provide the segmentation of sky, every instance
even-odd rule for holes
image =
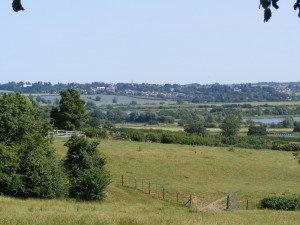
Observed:
[[[39,1],[22,0],[25,12],[14,13],[11,8],[11,0],[0,1],[0,83],[11,81],[75,82],[88,83],[96,81],[105,82],[168,83],[198,83],[202,84],[215,83],[241,83],[271,81],[299,81],[299,49],[300,19],[292,8],[294,1],[279,1],[281,9],[274,12],[270,23],[263,23],[263,11],[258,9],[259,0],[245,1],[236,0],[216,1],[182,0],[93,0],[85,1],[81,0]]]

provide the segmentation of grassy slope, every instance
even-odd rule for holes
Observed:
[[[123,142],[105,140],[100,144],[100,149],[108,158],[108,166],[114,179],[109,188],[106,200],[102,203],[79,203],[68,201],[49,200],[45,201],[37,200],[17,200],[4,197],[0,197],[0,224],[209,224],[250,224],[270,224],[275,225],[288,224],[297,224],[300,220],[300,212],[276,212],[252,210],[217,213],[197,213],[193,210],[173,204],[150,198],[145,194],[141,194],[130,189],[120,187],[120,174],[140,178],[148,178],[159,183],[163,183],[169,191],[191,192],[196,194],[202,202],[209,202],[223,196],[228,192],[235,192],[238,199],[250,198],[251,203],[256,203],[261,197],[273,194],[292,193],[300,193],[300,167],[289,153],[272,151],[229,150],[225,148],[193,147],[189,146]],[[55,145],[61,158],[66,150],[63,146],[64,141],[56,140]]]

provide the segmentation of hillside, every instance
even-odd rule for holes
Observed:
[[[126,142],[103,140],[100,145],[100,150],[107,156],[109,169],[113,177],[113,181],[109,188],[106,199],[103,203],[82,203],[70,201],[48,200],[18,200],[4,197],[0,197],[0,224],[147,224],[234,224],[239,225],[254,224],[270,224],[274,225],[289,224],[296,224],[300,219],[300,212],[273,212],[254,209],[259,200],[263,197],[275,194],[300,194],[300,167],[289,152],[261,151],[220,148],[199,147]],[[125,175],[125,185],[129,178],[145,179],[165,186],[167,193],[191,193],[197,196],[200,202],[205,205],[222,197],[228,193],[233,193],[239,206],[237,211],[223,212],[197,212],[194,207],[190,208],[166,201],[158,200],[131,188],[121,187],[121,175]],[[58,155],[61,158],[65,153],[64,140],[54,140]],[[246,211],[243,203],[246,198],[250,200],[250,210]]]

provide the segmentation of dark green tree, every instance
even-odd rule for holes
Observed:
[[[284,121],[281,123],[284,128],[293,128],[294,126],[294,121],[293,117],[286,117]]]
[[[50,125],[46,123],[42,118],[42,111],[35,103],[31,101],[25,96],[19,93],[14,94],[6,94],[0,95],[0,142],[10,145],[10,144],[21,143],[26,136],[34,133],[38,133],[45,136],[50,128]]]
[[[39,107],[22,94],[5,94],[0,97],[0,187],[0,194],[21,197],[54,198],[62,197],[66,194],[67,188],[67,179],[65,179],[62,168],[56,161],[51,141],[47,137],[48,124],[42,118],[42,112]]]
[[[87,114],[86,116],[84,105],[85,105],[84,101],[80,99],[80,95],[79,91],[72,89],[68,89],[60,92],[61,98],[58,108],[52,108],[50,116],[53,124],[56,128],[60,129],[73,130],[77,130],[83,127],[87,119]]]
[[[197,123],[194,123],[186,125],[184,131],[188,133],[200,135],[206,135],[207,133],[207,131],[204,125],[204,123],[199,122],[195,122]]]
[[[249,127],[247,134],[249,136],[253,135],[254,136],[263,136],[267,135],[267,130],[266,126],[262,125],[259,125],[251,124]]]
[[[233,136],[237,134],[240,129],[240,121],[238,117],[234,115],[230,114],[229,113],[224,119],[220,127],[222,130],[222,135],[226,136],[227,137]]]
[[[69,197],[84,200],[102,200],[105,195],[105,191],[110,182],[110,175],[104,167],[106,163],[105,159],[97,150],[97,146],[99,145],[99,141],[90,141],[82,137],[73,136],[66,144],[68,148],[66,159],[64,165],[69,175],[70,185]]]

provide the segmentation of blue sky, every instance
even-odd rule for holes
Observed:
[[[259,0],[247,1],[234,0],[218,1],[180,0],[106,0],[84,0],[38,1],[22,0],[26,11],[16,14],[11,9],[11,0],[0,1],[0,83],[12,81],[91,82],[95,81],[114,82],[181,83],[233,83],[267,81],[299,81],[299,60],[298,39],[300,32],[300,20],[292,9],[293,1],[280,1],[280,10],[275,12],[273,17],[269,23],[263,24],[262,12],[258,8]]]

